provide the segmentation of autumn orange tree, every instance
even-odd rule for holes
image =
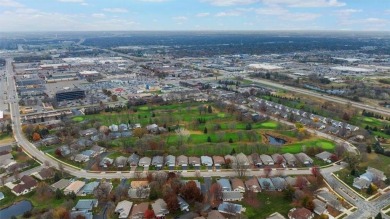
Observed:
[[[181,194],[184,198],[190,202],[195,202],[193,201],[201,202],[203,198],[200,189],[199,189],[194,181],[189,181],[183,186],[181,190]]]
[[[40,134],[36,132],[34,132],[32,136],[33,141],[39,141],[41,138]]]

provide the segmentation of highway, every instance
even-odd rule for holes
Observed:
[[[325,94],[317,93],[317,92],[305,89],[293,87],[266,80],[262,79],[257,79],[246,77],[244,79],[249,80],[258,83],[284,90],[291,91],[298,93],[307,95],[325,100],[347,105],[348,104],[356,108],[362,109],[376,113],[388,116],[390,116],[390,109],[382,107],[379,107],[367,105],[362,103],[356,102],[338,97],[332,96]]]

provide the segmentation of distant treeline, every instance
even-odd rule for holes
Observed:
[[[151,46],[149,45],[172,46],[176,48],[170,48],[170,54],[177,56],[190,56],[194,57],[199,56],[227,55],[236,54],[257,54],[284,53],[319,50],[328,50],[332,51],[341,50],[359,50],[363,47],[371,46],[377,48],[383,47],[388,39],[368,40],[356,37],[332,37],[317,35],[306,36],[302,35],[297,36],[292,34],[285,34],[289,37],[269,34],[231,33],[232,34],[222,33],[218,34],[204,33],[176,33],[168,34],[135,34],[130,36],[118,37],[103,37],[89,38],[84,41],[83,45],[101,47],[106,48],[123,46],[140,45]],[[390,49],[386,50],[381,50],[381,53],[390,54]]]

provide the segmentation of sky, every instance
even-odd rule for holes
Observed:
[[[19,31],[121,31],[144,30],[158,31],[203,30],[244,30],[256,31],[279,30],[333,30],[370,31],[390,31],[390,0],[0,0],[0,31],[6,32]]]

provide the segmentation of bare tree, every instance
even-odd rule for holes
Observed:
[[[232,167],[239,177],[241,178],[246,176],[246,173],[248,168],[248,164],[243,156],[237,156],[236,154],[235,159],[236,162],[234,162],[232,163]]]
[[[190,133],[187,129],[183,128],[178,128],[180,129],[176,129],[175,132],[178,137],[178,145],[180,146],[189,138],[190,134]]]

